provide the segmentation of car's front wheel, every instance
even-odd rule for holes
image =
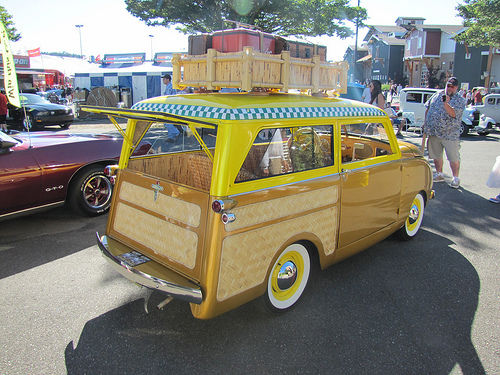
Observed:
[[[403,240],[408,240],[412,239],[416,235],[420,228],[423,218],[425,205],[425,201],[423,195],[419,192],[415,197],[410,207],[409,213],[404,225],[397,233],[399,238]]]
[[[108,211],[110,206],[113,187],[111,182],[108,177],[104,174],[104,167],[100,166],[92,166],[84,169],[77,175],[71,186],[69,194],[69,202],[73,209],[88,216],[94,216],[102,214]]]
[[[311,266],[311,260],[307,249],[302,245],[298,243],[294,243],[286,248],[280,255],[272,267],[268,278],[267,289],[265,296],[266,304],[271,311],[276,312],[283,312],[289,310],[300,298],[308,282]]]
[[[461,121],[460,128],[460,136],[462,137],[466,136],[469,132],[469,127],[465,124],[462,122]]]
[[[68,129],[71,123],[72,122],[67,122],[69,123],[64,123],[59,125],[61,129]]]

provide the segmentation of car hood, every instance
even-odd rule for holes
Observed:
[[[24,106],[28,109],[31,110],[59,110],[68,108],[68,107],[61,105],[53,103],[46,103],[42,104],[31,104]]]
[[[46,132],[21,132],[11,135],[15,139],[20,140],[25,144],[31,143],[31,146],[37,148],[55,145],[76,143],[88,141],[93,141],[97,140],[122,142],[122,139],[114,136],[99,134],[60,134],[48,131]]]

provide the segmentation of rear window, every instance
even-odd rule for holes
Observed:
[[[333,126],[314,126],[265,129],[259,132],[234,182],[241,182],[263,178],[315,169],[333,165],[333,154],[332,150],[333,140]]]
[[[180,124],[164,123],[158,122],[151,125],[142,139],[141,145],[147,144],[149,149],[146,155],[158,155],[172,153],[202,150],[202,147],[188,126]],[[203,141],[209,149],[214,148],[216,140],[216,129],[196,128]]]

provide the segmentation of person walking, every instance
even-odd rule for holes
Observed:
[[[372,104],[384,110],[385,108],[385,98],[383,94],[382,93],[381,82],[377,80],[373,80],[370,84],[369,86],[370,90],[370,99],[369,104]]]
[[[8,100],[6,96],[3,91],[0,91],[0,130],[4,132],[7,132],[7,127],[6,120],[8,109],[7,104],[8,106]]]
[[[370,103],[371,96],[370,89],[370,85],[369,81],[366,81],[366,86],[363,91],[362,95],[361,100],[362,101],[366,103]]]
[[[175,95],[177,94],[177,90],[173,89],[171,80],[171,76],[168,74],[166,74],[162,77],[163,81],[163,82],[166,86],[164,91],[164,95]]]
[[[462,115],[466,102],[464,98],[457,93],[459,84],[457,78],[453,77],[448,79],[445,90],[441,90],[437,92],[425,103],[426,109],[423,133],[428,137],[427,145],[429,156],[433,160],[436,171],[433,177],[433,182],[440,182],[445,180],[442,172],[443,164],[443,150],[445,151],[453,176],[450,186],[453,188],[459,188],[460,184],[459,174],[460,162],[460,155],[459,151],[460,147],[459,139],[460,135],[460,126]]]

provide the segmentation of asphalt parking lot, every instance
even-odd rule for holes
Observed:
[[[145,292],[113,272],[99,254],[94,234],[105,230],[107,216],[86,219],[63,208],[0,223],[0,370],[0,374],[212,374],[229,373],[396,374],[500,374],[500,297],[499,266],[500,206],[488,202],[487,198],[500,192],[486,187],[485,183],[496,156],[500,153],[500,132],[483,137],[472,134],[462,141],[462,187],[456,190],[443,183],[435,184],[436,198],[428,204],[421,232],[413,241],[401,242],[391,237],[364,252],[326,270],[315,272],[302,301],[294,310],[282,315],[269,315],[262,308],[262,301],[256,300],[210,321],[199,321],[192,317],[187,304],[174,300],[162,312],[151,307],[161,301],[161,295],[152,293],[149,315],[143,309]],[[115,132],[114,127],[105,120],[75,121],[67,132]],[[421,137],[408,131],[404,139],[419,145]],[[447,164],[444,171],[449,181],[450,171]]]

